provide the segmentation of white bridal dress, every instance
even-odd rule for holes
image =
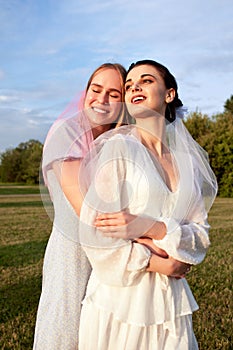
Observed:
[[[192,326],[192,313],[199,308],[185,278],[180,279],[170,278],[160,274],[145,272],[151,253],[146,247],[132,241],[105,237],[92,225],[98,212],[114,212],[127,208],[133,214],[137,215],[141,214],[163,221],[167,224],[167,234],[165,238],[154,243],[174,258],[192,264],[198,264],[203,260],[209,245],[207,215],[204,200],[203,190],[204,176],[196,165],[197,159],[185,149],[183,144],[175,142],[175,148],[170,147],[179,177],[177,190],[171,192],[166,185],[159,165],[139,140],[132,127],[127,135],[128,127],[122,127],[122,136],[118,128],[117,134],[109,137],[100,148],[98,156],[86,161],[86,170],[94,181],[90,182],[80,216],[81,221],[79,229],[81,243],[93,267],[81,313],[79,350],[185,350],[198,349]]]

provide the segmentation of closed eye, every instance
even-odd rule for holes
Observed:
[[[101,91],[99,89],[93,88],[92,87],[92,91],[95,93],[100,93]]]
[[[119,94],[110,94],[110,97],[115,98],[113,99],[121,98],[121,95]]]

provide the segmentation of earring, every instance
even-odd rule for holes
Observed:
[[[175,120],[175,117],[173,115],[171,110],[171,106],[168,104],[166,109],[165,116],[167,120],[171,123]]]

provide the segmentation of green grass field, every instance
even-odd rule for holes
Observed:
[[[36,313],[41,287],[41,275],[44,251],[51,229],[52,224],[45,211],[36,187],[13,188],[0,186],[0,264],[1,268],[0,297],[1,309],[0,348],[5,350],[10,349],[19,350],[32,349],[33,337]],[[201,309],[194,314],[194,328],[199,344],[200,350],[229,350],[233,348],[232,336],[233,332],[232,325],[233,304],[232,287],[233,266],[232,259],[233,241],[232,237],[233,223],[233,199],[218,198],[210,212],[209,221],[212,227],[210,235],[212,243],[205,261],[201,265],[194,267],[188,277],[189,284]]]

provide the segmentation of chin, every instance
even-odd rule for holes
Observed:
[[[154,113],[154,111],[147,107],[143,105],[139,104],[130,104],[126,106],[128,107],[127,108],[129,113],[134,119],[142,118],[146,118],[151,117]]]

